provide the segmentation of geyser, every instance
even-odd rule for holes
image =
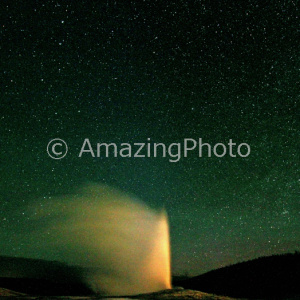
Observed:
[[[85,267],[87,271],[84,277],[89,286],[95,291],[107,295],[128,295],[151,292],[171,288],[170,279],[170,257],[169,232],[167,216],[164,211],[158,212],[148,207],[143,203],[109,187],[89,184],[73,195],[58,197],[42,205],[33,205],[28,208],[27,215],[34,216],[28,228],[24,228],[24,232],[15,238],[20,244],[20,240],[26,248],[26,256],[61,261],[70,264]]]

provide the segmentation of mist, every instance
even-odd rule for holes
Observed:
[[[134,294],[152,292],[170,288],[170,251],[168,222],[166,212],[153,210],[140,201],[119,191],[106,186],[91,184],[87,184],[71,195],[60,196],[43,203],[39,201],[27,207],[25,213],[29,215],[31,222],[22,232],[16,235],[15,239],[23,245],[24,251],[24,256],[58,261],[77,266],[84,267],[86,271],[83,278],[87,285],[96,292],[108,295],[130,295]]]

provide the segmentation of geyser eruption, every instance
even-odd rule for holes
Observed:
[[[165,211],[159,212],[151,209],[141,202],[108,187],[90,184],[75,194],[53,199],[43,206],[35,205],[29,207],[27,213],[35,218],[28,231],[23,243],[27,248],[26,254],[32,253],[31,257],[61,261],[70,264],[85,267],[87,271],[84,277],[87,283],[94,291],[109,295],[128,295],[151,292],[171,288],[170,277],[170,257],[169,234],[167,217]],[[18,242],[23,237],[19,235]]]

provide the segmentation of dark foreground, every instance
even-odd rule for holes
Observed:
[[[95,296],[48,296],[32,296],[20,293],[5,289],[0,289],[0,297],[4,299],[25,300],[50,299],[59,299],[64,300],[69,299],[78,300],[82,300],[89,299],[87,300],[106,299],[120,299],[118,300],[125,299],[190,299],[213,300],[237,300],[237,298],[233,298],[213,295],[197,291],[181,289],[180,288],[176,289],[167,290],[154,293],[136,295],[134,296],[107,297]]]

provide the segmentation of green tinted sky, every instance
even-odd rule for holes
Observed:
[[[255,1],[217,3],[209,1],[149,1],[125,3],[113,2],[100,2],[62,3],[55,1],[27,3],[16,1],[2,6],[1,70],[2,74],[1,92],[0,231],[1,254],[22,256],[27,253],[24,245],[11,243],[10,237],[30,224],[32,216],[21,213],[27,205],[36,202],[42,205],[56,195],[72,192],[85,182],[104,183],[139,197],[152,207],[165,207],[169,215],[171,234],[174,272],[196,274],[228,264],[264,255],[299,250],[299,50],[298,1],[273,1],[268,3]],[[86,137],[94,143],[100,142],[131,143],[148,141],[169,143],[201,138],[213,145],[218,142],[227,144],[230,138],[237,143],[247,142],[252,148],[248,158],[202,158],[192,155],[172,164],[165,158],[93,158],[88,155],[78,159],[79,150]],[[45,150],[50,139],[60,137],[68,143],[69,152],[63,160],[51,160]]]

